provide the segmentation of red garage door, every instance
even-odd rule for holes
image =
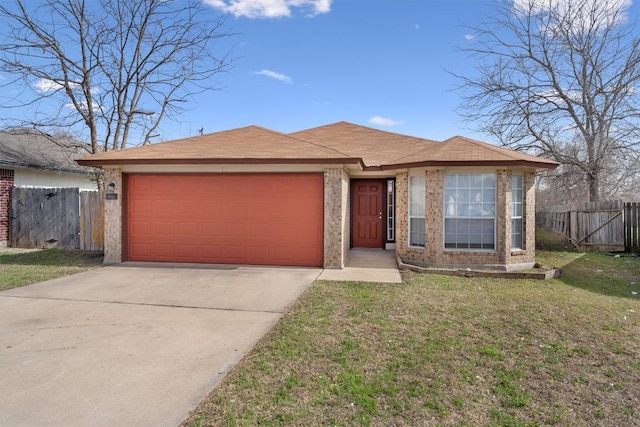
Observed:
[[[216,175],[134,174],[127,176],[127,260],[146,261],[310,266],[323,266],[323,174],[248,174]]]

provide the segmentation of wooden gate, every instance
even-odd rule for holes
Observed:
[[[27,248],[75,248],[87,250],[103,250],[103,200],[98,192],[82,192],[77,188],[13,188],[12,192],[11,231],[10,241],[12,247]]]
[[[598,250],[640,252],[640,202],[605,201],[576,205],[555,207],[545,211],[536,212],[536,219],[538,224],[548,229],[565,236],[580,250]]]
[[[640,252],[640,203],[634,202],[629,202],[624,204],[625,226],[625,250],[628,252]]]

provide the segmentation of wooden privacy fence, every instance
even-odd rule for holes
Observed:
[[[103,250],[104,244],[104,207],[102,194],[96,191],[82,192],[77,188],[17,188],[12,189],[11,234],[10,239],[12,247],[25,248],[74,248],[86,250],[99,251]]]
[[[625,247],[627,252],[640,252],[640,203],[635,202],[631,203],[625,203],[624,206],[625,230]]]
[[[620,201],[607,201],[605,202],[595,202],[578,205],[560,206],[536,213],[536,221],[540,225],[564,236],[580,250],[599,250],[636,252],[640,251],[640,203],[632,203]]]

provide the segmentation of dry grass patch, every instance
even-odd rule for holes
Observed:
[[[102,265],[103,257],[102,253],[76,250],[60,249],[46,249],[41,251],[20,253],[6,253],[0,254],[0,291],[10,289],[85,271]]]
[[[640,258],[613,258],[604,254],[578,254],[570,252],[539,254],[566,270],[562,279],[548,281],[466,278],[406,273],[402,285],[340,282],[316,282],[253,351],[229,374],[184,425],[448,425],[466,426],[601,425],[631,426],[640,424],[640,299],[631,294],[632,282],[640,282]]]

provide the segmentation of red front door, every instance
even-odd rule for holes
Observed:
[[[353,190],[352,243],[352,247],[381,248],[383,245],[383,237],[382,233],[383,227],[383,181],[358,180],[353,182],[352,192]]]

